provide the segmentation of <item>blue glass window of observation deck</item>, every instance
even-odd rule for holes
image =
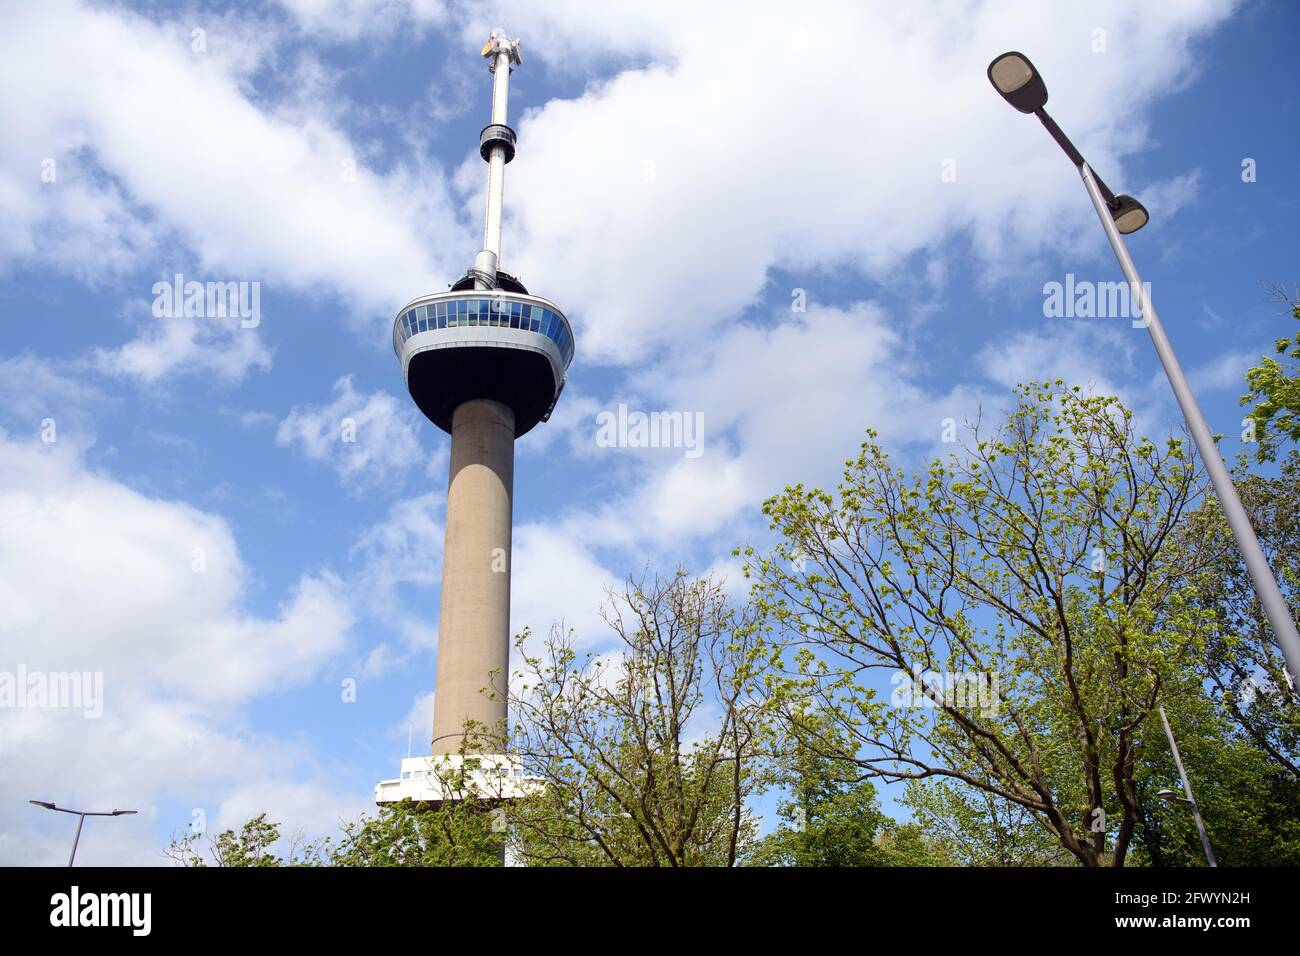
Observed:
[[[509,326],[510,328],[517,329],[520,327],[520,318],[519,305],[517,303],[512,309]]]

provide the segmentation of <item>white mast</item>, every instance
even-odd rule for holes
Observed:
[[[493,95],[490,124],[480,133],[480,153],[488,163],[488,176],[483,248],[476,257],[474,267],[475,288],[495,288],[500,258],[501,224],[505,165],[514,158],[516,135],[507,122],[507,112],[509,77],[514,65],[522,63],[520,39],[508,39],[503,30],[494,30],[482,51],[493,77]]]

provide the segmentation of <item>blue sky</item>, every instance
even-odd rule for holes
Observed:
[[[105,711],[0,710],[0,863],[59,863],[68,821],[27,806],[28,798],[142,810],[88,829],[83,862],[159,862],[158,848],[199,809],[215,829],[262,810],[318,833],[368,806],[374,782],[395,772],[413,722],[417,753],[430,721],[448,440],[409,403],[388,336],[398,307],[461,276],[481,241],[484,168],[475,146],[489,107],[490,77],[477,52],[498,24],[525,42],[510,94],[520,153],[506,173],[503,267],[567,311],[579,346],[556,416],[517,445],[513,627],[543,630],[562,617],[596,653],[609,645],[595,617],[604,586],[642,568],[717,570],[741,592],[732,547],[766,540],[760,502],[792,480],[831,485],[869,426],[907,463],[939,451],[943,418],[997,417],[1017,380],[1056,377],[1120,394],[1157,435],[1179,421],[1145,332],[1121,318],[1045,318],[1044,284],[1120,278],[1076,173],[1034,120],[1007,108],[983,77],[989,59],[1008,48],[1027,52],[1047,78],[1051,111],[1110,185],[1144,200],[1153,220],[1129,245],[1226,453],[1237,452],[1243,371],[1292,327],[1267,286],[1294,286],[1300,84],[1293,53],[1300,17],[1288,3],[1041,4],[755,4],[704,11],[680,4],[287,2],[267,5],[4,3],[0,120],[0,669],[103,671]],[[600,448],[596,416],[618,407],[703,413],[705,450]],[[155,281],[260,282],[259,325],[152,315]],[[338,440],[343,418],[357,422],[357,442]]]

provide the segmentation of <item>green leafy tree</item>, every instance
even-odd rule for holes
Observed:
[[[472,799],[449,802],[433,808],[406,801],[381,807],[374,817],[365,816],[342,825],[343,835],[338,844],[331,847],[327,863],[332,866],[388,867],[479,867],[501,865],[504,842],[498,815],[485,801]]]
[[[300,833],[290,840],[285,857],[278,856],[273,850],[281,838],[280,824],[267,820],[264,812],[247,821],[238,831],[227,829],[208,839],[206,858],[200,846],[203,841],[203,835],[189,831],[175,834],[163,854],[179,865],[190,867],[256,867],[311,866],[319,863],[325,845],[321,841],[304,842]]]
[[[1209,616],[1195,604],[1197,590],[1167,540],[1203,492],[1185,442],[1174,438],[1159,444],[1134,433],[1132,413],[1114,398],[1089,396],[1058,382],[1020,386],[1017,404],[1003,425],[986,437],[975,422],[958,450],[914,477],[894,466],[872,436],[848,465],[836,495],[795,485],[763,506],[782,542],[768,555],[745,549],[757,609],[773,632],[785,677],[773,681],[777,699],[814,706],[834,722],[835,735],[793,722],[813,750],[857,763],[861,774],[892,780],[947,779],[1012,803],[1033,815],[1075,859],[1087,866],[1123,866],[1136,827],[1138,743],[1160,700],[1196,691],[1186,680],[1186,661],[1202,650]],[[887,701],[879,693],[885,679],[896,685]]]
[[[874,785],[862,777],[855,761],[826,756],[820,749],[810,748],[801,734],[784,741],[773,778],[788,796],[778,804],[779,825],[755,845],[745,860],[751,866],[845,867],[934,866],[952,865],[955,857],[941,841],[932,840],[918,824],[899,824],[882,811]],[[804,726],[819,724],[829,737],[836,731],[805,712],[800,717]]]
[[[786,790],[787,798],[779,803],[777,810],[780,822],[776,829],[758,842],[745,861],[750,866],[800,866],[855,867],[888,865],[889,855],[879,841],[894,822],[881,810],[873,784],[862,780],[855,762],[830,756],[808,746],[801,737],[796,736],[786,742],[783,756],[777,760],[774,780]],[[802,715],[804,722],[813,722],[809,715]]]
[[[1077,860],[1062,848],[1061,843],[1040,816],[1020,805],[989,792],[951,779],[908,780],[901,802],[910,809],[921,828],[941,841],[955,865],[1002,867],[1051,866],[1077,864]]]
[[[507,805],[511,836],[520,859],[538,865],[733,866],[753,841],[755,826],[745,801],[763,782],[767,706],[754,689],[759,668],[758,645],[743,611],[732,609],[719,583],[709,578],[693,580],[680,570],[672,578],[628,582],[622,593],[610,593],[603,615],[619,646],[615,652],[579,657],[572,634],[553,627],[540,652],[530,649],[527,632],[518,639],[523,666],[512,685],[512,748],[527,774],[539,782],[533,795]]]
[[[1240,404],[1254,406],[1247,418],[1253,423],[1258,446],[1255,454],[1260,461],[1274,461],[1283,440],[1300,443],[1300,331],[1291,338],[1280,338],[1275,341],[1275,354],[1283,356],[1286,364],[1276,358],[1265,356],[1246,373],[1246,382],[1251,391],[1240,398]],[[1284,302],[1294,318],[1300,321],[1300,293],[1293,299],[1280,289],[1274,289],[1275,297]]]
[[[879,839],[880,847],[884,855],[883,865],[891,867],[937,867],[958,865],[949,847],[943,842],[926,833],[922,826],[914,823],[895,824],[883,831]]]

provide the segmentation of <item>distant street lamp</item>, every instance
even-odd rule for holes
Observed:
[[[987,70],[990,81],[1006,101],[1022,112],[1035,114],[1078,169],[1139,309],[1198,451],[1205,464],[1210,480],[1269,622],[1281,646],[1286,663],[1284,671],[1292,693],[1300,676],[1300,635],[1197,402],[1121,236],[1140,230],[1149,220],[1148,212],[1135,198],[1125,195],[1116,196],[1090,168],[1074,145],[1044,109],[1048,96],[1044,81],[1027,57],[1017,52],[1007,52],[994,59]]]
[[[90,811],[80,811],[58,807],[54,803],[29,799],[29,803],[49,810],[77,815],[79,819],[68,864],[70,868],[73,864],[85,816],[116,816],[137,814],[137,810],[128,810],[116,809],[109,811],[94,812]]]
[[[1169,724],[1163,705],[1158,706],[1159,711],[1179,774],[1185,797],[1179,797],[1175,791],[1168,789],[1159,790],[1157,796],[1167,800],[1187,803],[1191,808],[1200,836],[1209,866],[1217,868],[1217,862],[1212,850],[1209,838],[1187,777],[1176,742]]]

